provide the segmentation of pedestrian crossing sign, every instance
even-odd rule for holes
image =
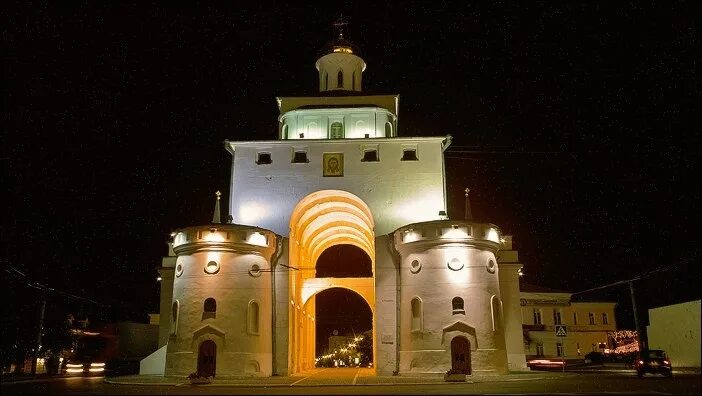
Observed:
[[[556,325],[555,328],[555,335],[558,337],[565,337],[567,336],[567,332],[566,327],[565,325]]]

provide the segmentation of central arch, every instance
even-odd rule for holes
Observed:
[[[340,190],[323,190],[309,194],[298,203],[291,214],[290,225],[290,265],[293,269],[289,278],[289,366],[291,374],[314,368],[316,355],[315,346],[315,297],[319,292],[333,288],[341,288],[350,290],[361,296],[368,304],[373,314],[373,332],[375,331],[375,241],[373,216],[367,204],[354,194]],[[326,251],[339,245],[348,245],[359,249],[365,253],[370,260],[370,270],[357,277],[331,277],[327,267],[322,273],[325,277],[317,277],[317,263]],[[375,357],[376,337],[373,333],[373,347]]]

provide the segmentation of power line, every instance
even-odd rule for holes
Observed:
[[[6,264],[3,268],[5,272],[13,276],[14,278],[23,280],[26,286],[45,292],[58,294],[67,298],[90,303],[102,307],[110,307],[111,305],[98,302],[94,300],[48,286],[42,283],[32,280],[24,273],[13,266],[8,264]]]
[[[670,270],[677,267],[682,264],[692,261],[692,258],[683,260],[681,262],[658,268],[644,273],[634,277],[630,279],[622,280],[608,284],[585,290],[574,293],[571,295],[575,295],[606,288],[619,285],[626,284],[646,278],[653,274]]]

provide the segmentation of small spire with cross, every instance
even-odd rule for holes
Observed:
[[[469,196],[470,189],[469,188],[465,188],[465,220],[472,220],[472,213]]]
[[[338,31],[338,37],[339,39],[343,39],[343,30],[348,24],[348,23],[344,18],[342,13],[333,24],[333,25]]]
[[[216,194],[216,200],[215,207],[213,215],[212,224],[217,224],[221,223],[220,214],[220,201],[221,195],[222,195],[220,191],[216,191],[215,196]]]

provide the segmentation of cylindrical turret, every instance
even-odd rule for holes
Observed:
[[[394,233],[395,245],[400,255],[401,309],[400,342],[402,346],[400,372],[427,372],[452,370],[465,373],[501,374],[507,372],[503,319],[496,254],[500,244],[499,229],[492,224],[467,221],[444,220],[412,224],[401,228]]]
[[[362,73],[366,67],[366,63],[359,55],[358,48],[348,40],[344,39],[342,34],[340,33],[338,38],[328,43],[322,50],[316,63],[316,67],[319,72],[319,88],[320,92],[329,91],[353,91],[360,92],[362,85]]]
[[[272,232],[255,227],[227,224],[213,224],[186,228],[174,232],[173,249],[177,257],[174,273],[169,335],[166,359],[165,375],[187,375],[195,371],[207,376],[219,374],[232,375],[267,376],[272,375],[271,325],[271,257],[276,248],[276,237]]]

